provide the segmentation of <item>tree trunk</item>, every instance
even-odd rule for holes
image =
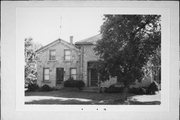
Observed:
[[[126,101],[128,96],[127,97],[129,87],[127,86],[125,86],[123,90],[122,97],[123,101]]]

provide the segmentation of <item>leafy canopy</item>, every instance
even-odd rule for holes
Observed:
[[[150,56],[154,55],[156,53],[156,49],[161,47],[161,27],[160,20],[161,16],[159,15],[105,15],[104,18],[104,22],[101,28],[102,39],[98,41],[96,46],[94,50],[96,51],[97,55],[99,55],[100,59],[98,68],[101,75],[101,80],[106,80],[109,76],[117,76],[119,82],[120,81],[121,81],[127,86],[134,82],[136,80],[141,80],[143,76],[143,71],[142,69],[144,65],[146,65],[149,60]]]

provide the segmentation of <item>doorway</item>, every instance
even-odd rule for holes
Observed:
[[[62,83],[64,79],[64,68],[56,68],[56,85],[58,85]]]

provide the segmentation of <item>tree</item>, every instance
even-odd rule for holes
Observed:
[[[99,62],[101,67],[99,67],[99,71],[101,75],[101,76],[105,77],[112,76],[117,76],[118,81],[124,82],[125,88],[128,88],[130,84],[131,84],[136,81],[136,80],[141,81],[142,78],[144,73],[143,72],[143,66],[146,65],[152,55],[156,54],[156,49],[161,47],[161,27],[160,20],[161,16],[159,15],[105,15],[104,18],[104,22],[101,28],[102,39],[98,41],[96,46],[94,50],[96,51],[96,54],[100,56],[100,60]],[[106,78],[101,79],[106,81]]]
[[[25,50],[24,48],[25,52],[24,50],[25,60],[25,84],[35,84],[37,79],[37,75],[36,62],[36,56],[35,51],[41,47],[42,45],[35,43],[34,43],[32,38],[26,38],[25,41]]]
[[[146,68],[146,70],[151,72],[153,75],[154,80],[153,78],[153,80],[160,84],[161,82],[161,66],[160,68],[161,64],[161,49],[159,48],[157,48],[155,52],[156,53],[152,55],[152,57],[151,55],[147,64],[144,68]]]

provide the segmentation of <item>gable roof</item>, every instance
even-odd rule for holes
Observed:
[[[96,44],[97,41],[101,39],[102,39],[102,34],[100,34],[93,36],[79,41],[74,43],[76,44],[74,45],[89,45]]]
[[[75,45],[68,42],[59,38],[59,39],[56,40],[46,45],[35,51],[37,53],[45,50],[48,49],[48,48],[58,44],[58,43],[62,43],[67,46],[70,47],[71,47],[76,50],[78,51],[78,50],[75,46]]]

